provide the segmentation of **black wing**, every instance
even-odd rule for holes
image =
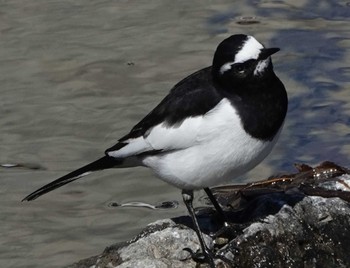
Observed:
[[[119,143],[105,151],[107,152],[117,150],[123,142],[131,138],[136,138],[147,134],[147,131],[153,127],[163,122],[169,125],[169,127],[174,126],[181,123],[186,117],[202,115],[206,113],[214,107],[220,102],[221,98],[220,94],[218,93],[213,84],[211,72],[211,67],[207,67],[190,75],[175,85],[164,99],[145,117],[137,124],[132,129],[127,135],[121,138]]]

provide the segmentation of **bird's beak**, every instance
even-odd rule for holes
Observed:
[[[266,59],[273,54],[279,51],[281,49],[277,48],[264,48],[262,49],[261,50],[261,51],[259,55],[258,60],[264,60]]]

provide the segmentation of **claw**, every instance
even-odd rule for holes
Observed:
[[[191,249],[189,248],[185,248],[182,250],[184,250],[190,253],[192,260],[193,260],[198,263],[205,263],[206,261],[205,255],[203,253],[199,252],[200,251],[195,252]]]

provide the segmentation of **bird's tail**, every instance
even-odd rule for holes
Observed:
[[[120,165],[122,160],[107,156],[101,158],[74,171],[53,181],[53,182],[47,184],[25,197],[22,201],[31,201],[53,190],[71,182],[87,175],[94,171],[111,168]]]

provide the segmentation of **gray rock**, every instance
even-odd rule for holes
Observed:
[[[177,224],[169,219],[154,222],[141,232],[138,236],[127,242],[113,245],[107,248],[101,255],[84,260],[70,266],[71,268],[92,267],[96,268],[105,267],[118,267],[122,268],[133,267],[147,267],[151,268],[174,267],[195,267],[196,263],[191,260],[189,252],[182,250],[186,247],[195,252],[200,249],[200,246],[195,232],[191,229],[183,225]],[[205,235],[206,244],[212,246],[212,240],[209,236]]]
[[[249,224],[242,232],[217,252],[223,255],[229,260],[232,267],[350,267],[350,255],[347,251],[350,247],[350,207],[348,203],[338,198],[324,198],[316,197],[305,197],[293,207],[285,203],[276,215],[269,215]],[[191,229],[181,224],[177,224],[171,220],[163,220],[151,224],[138,236],[128,242],[114,245],[109,247],[99,256],[78,262],[70,267],[150,267],[196,267],[196,263],[192,261],[188,252],[183,250],[184,247],[191,248],[194,252],[200,248],[195,232]],[[207,243],[212,245],[212,240],[205,235]]]
[[[336,197],[330,198],[306,195],[298,189],[289,189],[283,192],[275,192],[260,194],[246,200],[243,208],[235,211],[228,211],[227,215],[233,223],[231,228],[227,230],[214,240],[205,234],[206,243],[220,256],[216,261],[218,267],[286,267],[291,268],[298,267],[350,267],[350,206],[348,202]],[[191,228],[191,222],[187,215],[169,220],[162,220],[151,224],[136,237],[127,242],[116,244],[109,247],[100,255],[81,261],[70,266],[71,268],[90,267],[98,268],[107,267],[198,267],[189,254],[184,248],[189,248],[194,252],[200,249],[197,236]],[[199,222],[203,231],[207,233],[220,230],[221,225],[216,220],[215,214],[209,209],[199,210]],[[334,180],[321,183],[323,188],[331,190],[332,196],[341,190],[342,196],[349,190],[350,176],[346,173]],[[205,263],[199,267],[207,267]],[[321,185],[316,185],[318,190]]]
[[[305,197],[293,207],[284,204],[281,209],[277,214],[268,216],[251,224],[243,230],[243,233],[231,241],[221,251],[225,256],[233,261],[232,266],[235,267],[350,267],[350,257],[348,250],[350,247],[350,207],[348,203],[337,198],[329,198],[315,197]]]

